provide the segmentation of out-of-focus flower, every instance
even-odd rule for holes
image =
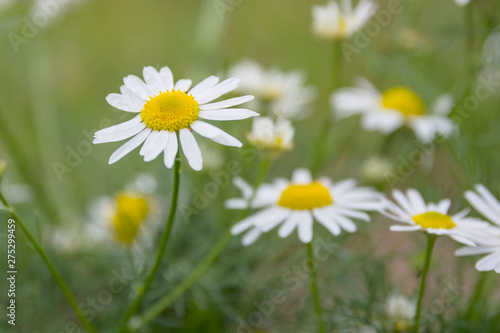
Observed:
[[[275,116],[290,119],[300,119],[308,116],[310,112],[309,105],[316,97],[316,90],[314,87],[305,85],[305,77],[302,72],[296,70],[288,73],[284,73],[274,68],[267,70],[253,60],[243,60],[232,67],[229,71],[229,75],[241,79],[241,82],[237,90],[242,93],[254,95],[256,98],[253,104],[259,110],[270,112]]]
[[[332,94],[331,103],[334,112],[338,118],[346,117],[358,114],[362,115],[361,122],[364,129],[368,131],[380,131],[385,134],[389,134],[403,126],[407,126],[413,130],[417,138],[424,143],[429,143],[438,135],[448,138],[456,127],[452,121],[447,116],[452,109],[454,102],[450,94],[441,95],[430,109],[430,113],[426,113],[426,106],[420,97],[408,88],[403,86],[392,88],[380,94],[367,79],[359,78],[355,88],[340,88]]]
[[[293,139],[295,131],[294,128],[289,120],[281,119],[274,120],[268,117],[260,117],[253,120],[252,131],[246,135],[251,144],[257,147],[279,151],[287,151],[293,149]]]
[[[386,312],[389,319],[394,326],[394,332],[404,332],[409,331],[412,322],[416,312],[416,306],[415,302],[411,300],[407,297],[403,295],[399,294],[394,294],[389,296],[387,301],[386,308]]]
[[[446,235],[461,243],[472,246],[475,246],[476,239],[492,228],[491,225],[479,219],[467,216],[468,209],[462,211],[454,215],[448,215],[448,211],[452,202],[448,199],[444,199],[437,203],[426,203],[420,193],[414,189],[408,189],[405,194],[398,190],[392,192],[395,203],[383,197],[380,212],[386,216],[396,221],[408,225],[394,225],[389,228],[393,231],[423,231],[429,234],[442,235]]]
[[[218,128],[199,119],[226,121],[244,119],[259,115],[252,110],[231,107],[253,100],[253,96],[247,96],[237,97],[214,103],[208,103],[214,100],[238,87],[239,79],[231,78],[219,83],[219,77],[210,76],[191,89],[191,80],[185,79],[178,80],[175,84],[171,70],[167,67],[163,67],[159,72],[154,67],[144,67],[143,74],[145,82],[132,74],[124,78],[125,85],[120,87],[121,94],[110,93],[106,99],[110,105],[127,112],[138,113],[134,118],[121,124],[104,129],[95,133],[94,143],[116,142],[132,137],[129,141],[119,148],[110,156],[109,164],[114,163],[144,143],[139,153],[147,163],[155,159],[164,151],[164,163],[167,168],[172,168],[178,151],[178,135],[180,140],[180,145],[192,169],[199,171],[203,166],[203,158],[199,147],[192,131],[223,145],[238,147],[242,145],[240,141]]]
[[[495,272],[500,273],[500,228],[493,226],[488,230],[475,240],[477,247],[466,247],[459,249],[454,253],[458,256],[486,254],[488,255],[477,262],[476,269],[480,271],[488,271],[495,270]],[[475,190],[477,191],[467,191],[465,194],[466,199],[474,208],[495,225],[500,226],[500,202],[482,185],[476,185]]]
[[[37,18],[37,20],[43,20],[43,26],[53,23],[64,14],[72,11],[76,9],[82,3],[86,1],[84,0],[35,0],[33,6],[31,10],[33,19]]]
[[[406,49],[411,50],[417,52],[421,52],[426,53],[432,50],[432,45],[429,40],[426,39],[419,30],[412,28],[406,28],[401,30],[398,34],[398,42],[400,46]]]
[[[313,232],[313,221],[316,220],[335,235],[339,235],[342,229],[353,233],[356,229],[353,219],[363,220],[369,222],[371,217],[364,211],[377,210],[380,205],[380,194],[370,188],[356,187],[356,182],[352,179],[344,180],[334,184],[327,178],[313,180],[311,173],[305,169],[296,169],[292,176],[292,180],[278,179],[272,184],[262,184],[256,190],[255,197],[249,202],[252,187],[239,178],[236,183],[243,191],[243,198],[230,199],[226,203],[226,207],[232,209],[244,209],[248,207],[262,209],[232,226],[231,232],[234,236],[247,231],[242,240],[245,246],[253,243],[261,234],[269,231],[281,224],[278,233],[281,238],[289,236],[297,227],[300,240],[304,243],[312,242]]]
[[[351,0],[344,0],[339,2],[335,1],[329,1],[325,6],[316,5],[312,7],[313,24],[312,22],[313,33],[320,38],[328,40],[337,40],[351,37],[353,35],[363,27],[376,11],[378,7],[376,3],[370,0],[361,0],[354,9]]]
[[[387,158],[373,156],[375,157],[371,157],[364,162],[361,167],[361,173],[362,177],[367,183],[372,184],[379,184],[387,180],[387,176],[393,171],[395,166],[393,162]]]
[[[456,4],[460,6],[464,6],[468,4],[471,0],[454,0]]]

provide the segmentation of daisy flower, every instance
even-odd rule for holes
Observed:
[[[246,135],[251,144],[257,147],[270,149],[280,151],[287,151],[293,149],[293,139],[295,130],[290,121],[281,118],[274,121],[268,117],[253,118],[252,131]]]
[[[411,300],[407,297],[403,295],[399,294],[394,294],[389,296],[387,302],[386,307],[386,311],[387,315],[390,320],[394,325],[394,332],[402,332],[409,331],[412,322],[416,312],[416,306],[415,302]]]
[[[104,129],[95,133],[94,143],[116,142],[132,137],[129,141],[115,151],[108,160],[111,165],[142,144],[144,144],[139,152],[146,162],[154,160],[163,152],[164,156],[164,163],[167,168],[172,168],[178,151],[178,139],[190,166],[195,170],[200,171],[203,166],[202,154],[194,136],[193,131],[220,144],[237,147],[242,147],[240,141],[218,128],[200,119],[225,121],[244,119],[259,115],[255,112],[247,109],[229,108],[252,100],[253,96],[248,96],[237,97],[214,103],[208,103],[237,88],[240,79],[230,78],[219,83],[218,77],[211,76],[190,89],[192,80],[184,79],[178,80],[175,84],[171,70],[167,67],[163,67],[159,72],[154,67],[144,67],[143,74],[145,82],[132,74],[124,78],[124,85],[120,87],[121,94],[111,93],[106,98],[109,104],[121,110],[137,114],[134,118],[121,124]]]
[[[255,61],[251,60],[244,60],[232,67],[229,72],[230,76],[237,77],[242,80],[237,90],[242,93],[254,95],[256,99],[253,104],[258,109],[268,109],[275,116],[290,119],[298,119],[306,117],[309,113],[309,104],[316,98],[316,90],[314,87],[305,85],[305,76],[298,70],[286,73],[274,68],[267,70]]]
[[[498,273],[500,273],[500,228],[491,225],[491,228],[480,237],[475,240],[477,247],[466,247],[459,249],[454,253],[458,256],[475,255],[482,254],[489,254],[477,262],[476,269],[480,271],[489,271],[494,270]],[[482,185],[476,185],[475,190],[477,191],[467,191],[465,194],[466,199],[474,208],[495,225],[500,226],[500,202]]]
[[[490,228],[489,224],[473,217],[468,217],[468,208],[454,215],[448,215],[448,211],[452,202],[448,199],[444,199],[437,203],[426,203],[420,193],[414,189],[408,189],[405,194],[398,190],[394,190],[392,193],[395,203],[385,198],[382,199],[380,212],[389,218],[408,225],[394,225],[389,228],[393,231],[422,231],[429,234],[442,235],[446,235],[461,243],[472,246],[476,246],[474,240],[484,232]]]
[[[335,235],[339,235],[342,229],[352,233],[357,229],[352,219],[370,221],[370,216],[363,211],[377,210],[379,204],[380,194],[370,188],[356,187],[356,183],[353,179],[344,180],[334,184],[327,178],[314,180],[307,169],[298,169],[293,172],[292,180],[278,179],[272,184],[262,184],[256,190],[253,200],[248,204],[252,194],[252,188],[241,179],[237,179],[236,184],[242,191],[243,198],[230,199],[226,203],[226,207],[232,209],[244,209],[248,206],[262,210],[236,223],[230,231],[234,236],[246,231],[242,243],[246,246],[254,242],[261,234],[269,231],[280,224],[278,235],[283,238],[289,236],[297,227],[299,239],[304,243],[310,243],[313,236],[313,220],[317,221]]]
[[[102,197],[98,199],[90,206],[89,211],[90,221],[87,232],[94,240],[98,242],[111,240],[125,247],[146,247],[150,246],[158,226],[155,221],[158,220],[158,211],[155,196],[155,192],[157,185],[156,181],[151,175],[145,174],[140,175],[123,190],[111,196]]]
[[[452,109],[454,103],[452,97],[448,94],[442,95],[430,108],[430,112],[426,112],[425,104],[419,96],[408,88],[403,86],[395,87],[381,93],[366,79],[358,78],[356,87],[339,89],[332,94],[331,105],[338,118],[346,117],[358,114],[362,116],[361,121],[363,128],[368,131],[380,131],[385,134],[389,134],[403,126],[407,126],[413,130],[418,139],[424,143],[429,143],[438,135],[449,137],[455,128],[454,124],[447,116]]]
[[[470,3],[470,0],[454,0],[456,4],[460,6],[464,6]]]
[[[336,40],[348,38],[352,36],[364,26],[377,10],[378,5],[370,0],[361,0],[353,10],[352,0],[344,0],[339,2],[335,1],[329,1],[325,6],[316,5],[312,7],[312,11],[313,21],[312,25],[313,33],[320,38],[328,40]]]

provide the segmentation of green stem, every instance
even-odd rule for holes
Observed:
[[[174,167],[174,184],[172,197],[170,211],[165,229],[162,235],[156,256],[155,262],[143,284],[138,287],[135,299],[132,301],[125,314],[120,328],[120,332],[127,332],[126,326],[128,322],[140,305],[145,294],[152,282],[158,270],[167,246],[173,223],[177,209],[177,205],[179,190],[180,175],[181,169],[181,164],[178,151]]]
[[[311,293],[312,293],[314,299],[316,315],[318,320],[319,330],[320,333],[325,333],[325,328],[322,316],[322,310],[319,295],[317,283],[317,277],[314,260],[312,246],[312,242],[307,243],[308,259],[308,264],[310,272]]]
[[[487,274],[485,272],[481,272],[480,277],[477,283],[475,290],[475,292],[471,300],[467,311],[466,318],[468,322],[473,319],[474,315],[477,313],[476,308],[477,304],[479,301],[483,292],[487,278]]]
[[[85,316],[81,310],[78,306],[74,296],[66,285],[63,278],[60,275],[50,260],[45,253],[44,249],[40,246],[24,224],[11,205],[6,200],[2,193],[0,193],[0,200],[3,204],[7,210],[21,228],[23,232],[35,250],[39,254],[46,265],[49,269],[53,277],[57,283],[79,319],[82,324],[87,331],[93,333],[97,333],[97,330],[95,328]]]
[[[331,122],[330,115],[330,106],[329,99],[330,95],[335,89],[339,88],[340,76],[340,72],[342,51],[340,46],[340,42],[336,41],[332,41],[332,63],[331,82],[330,89],[327,96],[327,104],[323,116],[321,129],[316,143],[316,148],[313,154],[313,162],[311,166],[311,170],[313,174],[317,172],[321,165],[323,161],[323,154],[327,138],[330,131]]]
[[[432,250],[436,240],[437,236],[435,235],[427,234],[427,241],[425,261],[424,266],[422,272],[420,289],[417,304],[416,313],[414,318],[413,333],[418,333],[420,316],[421,314],[421,307],[424,293],[425,289],[426,281],[427,274],[430,266],[431,260]]]
[[[219,239],[207,255],[182,282],[175,286],[173,290],[159,299],[156,303],[144,312],[144,314],[129,324],[128,330],[134,331],[142,327],[156,318],[160,313],[166,309],[192,286],[213,264],[219,257],[229,242],[233,238],[228,229]],[[270,164],[270,159],[265,159],[262,163],[255,185],[255,189],[261,184],[264,179]],[[251,208],[250,205],[238,218],[242,218],[248,214]],[[248,202],[252,201],[256,192],[255,190]]]

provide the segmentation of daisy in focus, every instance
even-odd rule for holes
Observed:
[[[342,229],[352,233],[357,229],[353,219],[357,219],[369,222],[371,217],[364,211],[375,211],[379,206],[380,194],[369,188],[357,187],[355,181],[351,179],[333,183],[327,178],[313,179],[311,173],[305,169],[298,169],[293,172],[292,181],[285,179],[277,179],[271,184],[262,184],[256,189],[254,198],[251,200],[253,190],[251,186],[239,178],[235,179],[235,185],[240,188],[243,194],[243,198],[228,199],[225,206],[230,209],[245,209],[249,207],[261,210],[235,224],[230,231],[234,236],[246,231],[241,242],[246,246],[254,243],[261,234],[267,232],[281,224],[278,233],[280,237],[285,238],[297,228],[299,239],[304,243],[312,242],[313,235],[313,221],[316,220],[334,235],[339,235]]]
[[[354,9],[351,0],[338,1],[329,1],[325,6],[316,5],[312,7],[312,11],[313,21],[312,25],[313,33],[320,38],[328,40],[338,40],[348,38],[352,36],[366,24],[377,10],[378,5],[370,0],[361,0]]]
[[[408,88],[403,86],[393,88],[381,93],[368,81],[363,78],[359,78],[356,83],[356,87],[339,89],[332,94],[331,105],[337,118],[343,118],[359,114],[361,115],[361,124],[366,131],[380,131],[385,134],[389,134],[404,126],[411,128],[419,140],[424,143],[429,143],[435,139],[438,134],[448,138],[456,127],[452,121],[447,116],[452,110],[454,103],[453,98],[447,94],[443,95],[427,110],[423,101],[418,95]]]
[[[293,139],[295,130],[290,121],[281,118],[274,120],[268,117],[259,117],[253,119],[252,129],[250,133],[247,134],[248,141],[253,145],[260,148],[273,150],[274,151],[287,151],[293,149]]]
[[[104,129],[95,133],[94,144],[120,141],[125,139],[132,138],[110,155],[109,164],[115,163],[133,150],[143,144],[139,154],[144,157],[145,163],[154,160],[163,152],[164,156],[164,163],[167,168],[172,168],[178,151],[178,137],[183,152],[192,168],[198,172],[204,166],[201,151],[194,136],[193,131],[220,144],[236,147],[242,147],[242,142],[218,128],[199,119],[223,121],[244,119],[259,115],[255,112],[247,109],[230,107],[246,103],[254,98],[250,95],[232,98],[218,102],[210,103],[214,100],[238,87],[239,79],[230,78],[219,83],[218,77],[211,76],[191,88],[191,80],[181,79],[174,83],[172,72],[168,67],[164,67],[158,72],[154,67],[144,67],[143,74],[145,82],[132,74],[124,78],[124,85],[120,87],[121,94],[111,93],[106,98],[110,105],[121,110],[137,114],[134,118],[121,124]]]
[[[444,199],[437,203],[426,203],[420,193],[414,189],[408,189],[405,194],[398,190],[394,190],[392,193],[395,203],[385,198],[382,199],[380,212],[384,215],[396,221],[407,225],[394,225],[389,228],[393,231],[422,231],[429,234],[442,235],[446,235],[461,243],[475,247],[475,240],[490,229],[489,224],[479,219],[467,216],[468,213],[467,209],[453,215],[448,215],[448,211],[452,202],[448,199]]]
[[[476,239],[477,247],[465,247],[460,249],[455,252],[455,255],[459,256],[487,254],[486,256],[477,262],[476,267],[477,271],[488,271],[495,270],[495,272],[500,273],[500,228],[492,225],[491,228],[480,237]],[[477,191],[467,191],[465,194],[466,199],[474,208],[495,225],[500,226],[500,202],[482,185],[476,185],[475,190]]]
[[[252,60],[244,60],[232,67],[229,72],[229,76],[241,78],[241,82],[237,90],[242,93],[254,95],[256,98],[252,106],[259,110],[264,110],[270,112],[275,116],[287,119],[300,119],[309,115],[309,104],[316,98],[316,90],[314,87],[305,85],[305,77],[302,72],[297,70],[288,73],[284,73],[275,68],[267,70],[258,63]]]

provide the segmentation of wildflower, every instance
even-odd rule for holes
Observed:
[[[415,315],[416,310],[416,306],[415,302],[407,298],[406,296],[398,294],[394,294],[389,296],[386,306],[386,312],[388,317],[393,324],[394,322],[394,332],[402,332],[409,331],[412,321]]]
[[[316,98],[316,91],[314,87],[304,85],[305,77],[300,71],[293,71],[288,73],[284,73],[275,68],[267,70],[255,61],[249,60],[244,60],[232,67],[229,72],[230,76],[241,78],[241,83],[238,89],[239,92],[256,96],[254,104],[258,110],[264,110],[269,112],[276,117],[281,117],[287,119],[300,119],[308,116],[310,111],[308,105]]]
[[[252,131],[246,135],[250,143],[256,147],[269,149],[277,151],[287,151],[293,149],[293,139],[295,131],[294,128],[289,120],[281,119],[274,120],[268,117],[261,117],[253,119]]]
[[[316,5],[312,7],[313,25],[312,23],[313,33],[320,38],[328,40],[337,40],[351,37],[365,25],[377,10],[378,5],[370,0],[361,0],[354,9],[351,0],[340,1],[340,5],[337,1],[329,1],[325,6]]]
[[[116,142],[132,137],[129,141],[119,148],[110,156],[109,164],[114,163],[139,146],[144,143],[139,153],[146,162],[154,160],[163,152],[164,156],[164,163],[168,169],[173,167],[178,150],[178,139],[190,166],[195,170],[200,171],[203,166],[202,154],[192,131],[223,145],[238,147],[242,145],[240,141],[218,128],[199,119],[226,121],[244,119],[259,115],[255,112],[247,109],[235,108],[230,107],[244,103],[254,99],[250,95],[237,97],[214,103],[208,103],[237,88],[240,79],[230,78],[219,83],[219,79],[214,76],[210,76],[191,89],[191,80],[185,79],[178,80],[174,85],[172,71],[168,67],[164,67],[158,72],[154,67],[145,67],[143,71],[145,82],[132,74],[124,78],[125,85],[120,87],[121,94],[112,93],[107,96],[107,100],[110,105],[127,112],[138,113],[135,117],[128,121],[99,131],[95,133],[94,143]]]
[[[335,235],[339,235],[342,229],[352,233],[357,229],[352,219],[357,219],[369,222],[371,217],[364,211],[376,210],[379,206],[379,193],[369,188],[357,187],[355,181],[351,179],[333,183],[327,178],[313,179],[310,172],[305,169],[296,169],[293,174],[291,181],[284,179],[278,179],[272,184],[262,184],[256,190],[255,196],[249,204],[251,208],[257,208],[261,210],[237,223],[232,227],[231,232],[234,236],[247,230],[242,242],[245,246],[252,243],[263,233],[267,232],[281,224],[278,233],[282,238],[287,237],[297,228],[300,241],[304,243],[311,242],[313,235],[313,220],[316,220]],[[226,207],[233,209],[245,209],[251,196],[252,187],[237,177],[236,183],[243,193],[243,199],[231,199],[226,202]]]
[[[407,126],[413,130],[418,139],[424,143],[429,143],[438,135],[449,137],[455,128],[454,124],[447,116],[452,109],[454,103],[452,97],[447,94],[441,96],[430,108],[429,114],[424,103],[420,97],[407,87],[401,86],[392,88],[382,93],[378,92],[369,81],[360,77],[357,81],[357,87],[351,88],[342,88],[335,91],[331,98],[331,105],[339,118],[362,114],[361,122],[364,129],[368,131],[378,130],[385,134],[389,134],[403,126]]]

